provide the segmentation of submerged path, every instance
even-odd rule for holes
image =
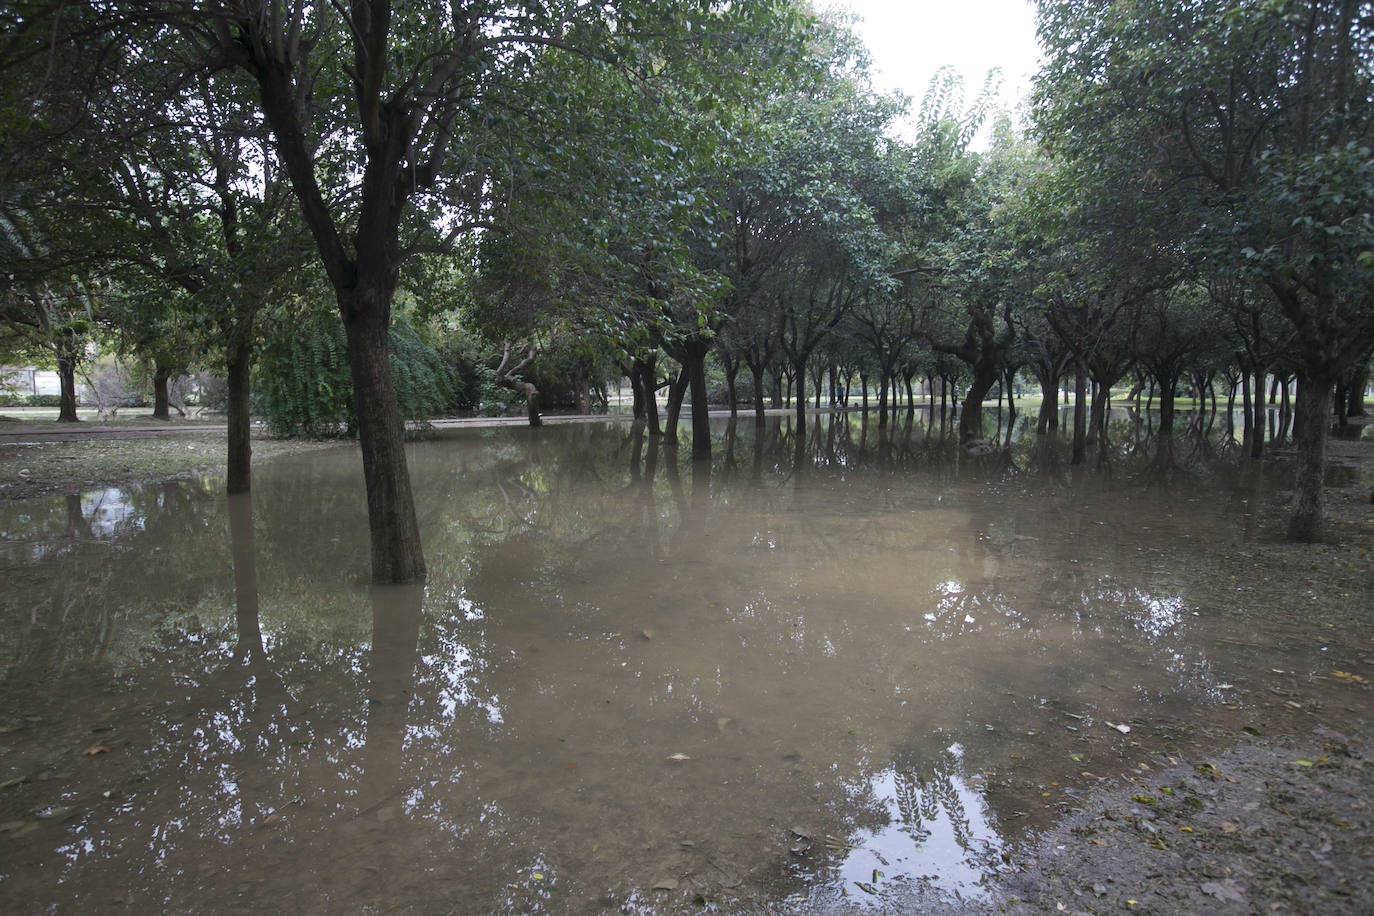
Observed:
[[[227,432],[227,424],[177,421],[152,421],[135,425],[93,423],[89,421],[60,425],[51,420],[29,421],[0,418],[0,443],[47,442],[156,438],[161,436],[191,433]],[[430,420],[428,425],[434,429],[490,428],[528,425],[527,417],[521,416],[445,418]],[[543,415],[544,425],[633,419],[630,413],[607,413],[603,414],[567,414]],[[796,408],[780,408],[765,410],[765,416],[794,416]],[[808,409],[808,414],[854,411],[859,408],[837,408]],[[708,411],[711,418],[723,418],[731,416],[728,409]],[[254,434],[260,434],[264,428],[261,423],[253,423]],[[737,412],[740,418],[752,417],[753,410]]]

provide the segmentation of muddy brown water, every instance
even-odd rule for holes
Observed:
[[[357,452],[346,446],[259,468],[251,501],[228,502],[214,477],[0,504],[0,905],[6,912],[560,912],[787,911],[992,903],[988,884],[1035,831],[1070,809],[1099,778],[1150,771],[1224,733],[1277,728],[1332,671],[1351,670],[1360,651],[1313,625],[1235,621],[1246,587],[1194,558],[1256,537],[1258,507],[1281,483],[1260,471],[1241,474],[1213,453],[1162,487],[1129,463],[1110,473],[1071,474],[1054,452],[1021,439],[1009,457],[962,458],[938,430],[916,423],[885,432],[846,417],[814,423],[798,454],[789,421],[718,428],[712,466],[677,459],[621,423],[453,432],[409,448],[430,576],[423,589],[368,589],[365,511]]]

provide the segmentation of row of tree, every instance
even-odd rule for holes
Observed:
[[[1298,456],[1292,537],[1321,538],[1321,472],[1333,387],[1363,392],[1374,338],[1374,159],[1368,150],[1374,67],[1369,4],[1340,0],[1040,2],[1045,66],[1038,80],[1029,137],[997,117],[986,153],[971,146],[989,118],[994,79],[969,103],[953,73],[939,74],[919,106],[873,91],[864,51],[846,25],[797,0],[736,4],[637,0],[407,5],[371,0],[321,7],[296,0],[74,4],[40,0],[12,5],[4,15],[0,148],[0,314],[10,333],[45,341],[67,375],[97,321],[170,377],[189,351],[216,355],[228,382],[230,490],[248,489],[250,380],[266,335],[277,398],[339,397],[322,366],[348,366],[349,411],[320,417],[355,429],[362,446],[376,580],[395,583],[424,577],[397,397],[414,413],[442,400],[445,373],[433,354],[473,348],[489,382],[518,392],[539,422],[539,384],[553,353],[583,391],[626,376],[648,429],[675,441],[681,406],[691,403],[693,455],[708,457],[706,360],[722,369],[732,404],[742,374],[761,419],[767,390],[793,389],[802,427],[809,388],[842,401],[851,379],[878,386],[880,409],[916,379],[966,380],[960,439],[980,439],[983,398],[1024,370],[1046,392],[1040,426],[1055,429],[1060,384],[1075,382],[1074,460],[1081,461],[1113,386],[1132,376],[1159,388],[1166,436],[1176,387],[1242,389],[1254,449],[1263,439],[1254,418],[1267,376],[1296,377]],[[666,423],[658,418],[658,391],[668,387]]]

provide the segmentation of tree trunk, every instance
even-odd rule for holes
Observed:
[[[164,420],[170,420],[168,386],[173,370],[160,362],[156,362],[153,378],[154,398],[153,419]]]
[[[670,385],[663,434],[663,440],[665,444],[676,445],[678,438],[678,430],[681,407],[686,391],[688,383],[688,369],[682,368]]]
[[[658,411],[656,381],[656,367],[657,355],[652,355],[636,363],[643,400],[644,417],[648,427],[648,431],[651,436],[661,436],[663,432]]]
[[[1254,433],[1251,442],[1251,457],[1257,459],[1262,458],[1265,438],[1265,421],[1264,390],[1265,370],[1257,367],[1254,371],[1254,382],[1253,415],[1252,426]]]
[[[404,448],[404,431],[395,400],[388,355],[389,293],[380,291],[339,293],[339,307],[344,320],[367,498],[373,580],[380,585],[423,582],[426,573]]]
[[[737,395],[737,389],[738,363],[732,359],[727,366],[725,371],[730,418],[735,420],[738,414]]]
[[[60,383],[59,422],[78,422],[77,405],[75,391],[75,373],[76,359],[74,355],[59,352],[57,356],[58,371]]]
[[[706,356],[709,351],[709,344],[694,340],[687,342],[684,371],[688,373],[688,384],[690,389],[692,425],[692,458],[696,461],[709,461],[712,453],[710,431],[709,408],[704,364]]]
[[[1364,402],[1370,376],[1370,359],[1366,358],[1362,363],[1357,364],[1351,375],[1348,395],[1345,406],[1345,416],[1350,417],[1362,417],[1366,415]]]
[[[998,369],[991,360],[980,360],[973,368],[973,378],[960,413],[959,441],[963,444],[983,437],[982,410],[983,401],[998,377]]]
[[[755,420],[755,426],[761,429],[766,425],[765,408],[764,375],[764,367],[760,364],[756,365],[751,364],[750,369],[753,385],[753,393]]]
[[[1164,437],[1171,437],[1174,429],[1175,401],[1175,389],[1176,379],[1172,377],[1159,379],[1160,385],[1160,419],[1159,436]]]
[[[1111,386],[1105,381],[1096,381],[1093,386],[1089,426],[1089,441],[1095,441],[1100,438],[1106,440],[1108,401]]]
[[[1295,435],[1296,453],[1293,503],[1287,535],[1290,540],[1301,542],[1320,542],[1323,536],[1324,492],[1323,481],[1332,384],[1330,380],[1314,381],[1309,377],[1299,378],[1295,412]]]
[[[880,374],[879,382],[878,397],[878,426],[880,430],[885,429],[888,422],[888,414],[887,410],[888,398],[888,384],[886,371]]]
[[[1086,455],[1086,432],[1088,415],[1087,392],[1087,372],[1080,367],[1075,372],[1074,432],[1072,446],[1071,465],[1079,465],[1084,462]]]
[[[251,486],[251,426],[250,421],[251,329],[241,327],[238,342],[232,346],[226,363],[227,377],[227,492],[231,494],[247,493]]]

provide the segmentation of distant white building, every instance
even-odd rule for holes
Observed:
[[[54,370],[39,369],[31,366],[25,367],[8,366],[0,368],[0,391],[20,395],[61,395],[60,375]]]

